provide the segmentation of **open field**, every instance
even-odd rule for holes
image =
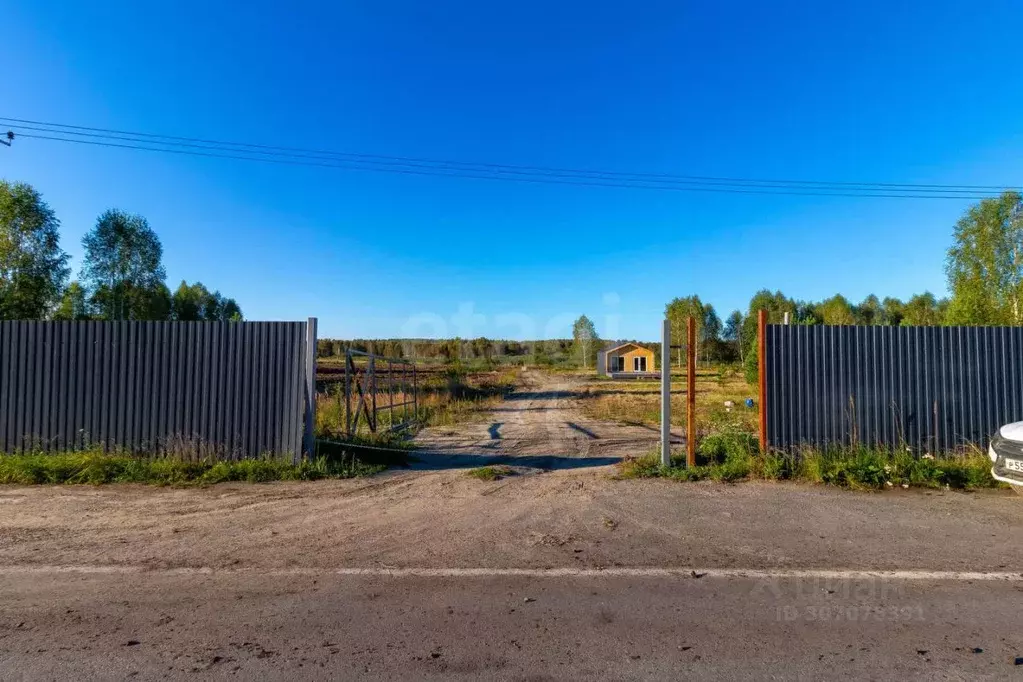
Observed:
[[[613,380],[598,377],[592,372],[576,373],[585,380],[582,390],[582,407],[592,418],[653,426],[660,423],[660,380]],[[699,367],[696,378],[697,425],[700,433],[706,433],[716,425],[728,423],[753,433],[756,429],[759,407],[745,408],[744,401],[748,398],[756,398],[756,388],[746,382],[739,367]],[[672,425],[685,426],[687,411],[686,375],[673,367],[671,385]],[[724,404],[728,400],[735,402],[731,412],[726,411]]]

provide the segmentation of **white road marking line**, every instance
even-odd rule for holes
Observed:
[[[125,574],[198,575],[319,576],[459,578],[516,577],[541,578],[699,578],[759,579],[892,580],[919,581],[1000,581],[1023,582],[1023,573],[1002,571],[952,571],[908,569],[900,570],[764,569],[722,568],[665,568],[651,567],[591,569],[567,568],[534,569],[528,568],[417,568],[381,567],[305,568],[242,568],[182,567],[156,568],[134,565],[0,565],[0,574],[24,574],[71,573],[109,575]]]

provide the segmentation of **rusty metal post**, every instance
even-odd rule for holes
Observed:
[[[665,319],[662,326],[661,365],[661,464],[666,467],[671,465],[670,454],[670,417],[671,411],[670,394],[671,372],[671,325],[669,320]]]
[[[766,403],[767,397],[766,370],[766,337],[767,315],[766,310],[759,310],[758,315],[758,383],[759,393],[758,397],[759,403],[759,441],[761,452],[766,453],[768,446],[767,419]]]
[[[695,387],[696,367],[696,327],[695,320],[691,315],[687,321],[687,428],[686,432],[687,450],[687,466],[692,467],[696,465],[696,391]]]

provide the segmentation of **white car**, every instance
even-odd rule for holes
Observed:
[[[988,454],[993,463],[992,474],[996,480],[1011,484],[1017,493],[1023,494],[1023,422],[1015,422],[1001,427],[998,432],[991,440]]]

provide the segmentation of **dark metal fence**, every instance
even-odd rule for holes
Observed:
[[[860,443],[935,452],[955,450],[971,443],[983,446],[1001,424],[1023,420],[1023,328],[991,327],[916,327],[767,325],[765,354],[767,445],[785,450],[801,444],[818,445]]]
[[[418,389],[417,370],[414,361],[390,358],[347,348],[345,359],[345,373],[343,393],[345,409],[345,436],[351,438],[358,434],[360,418],[364,416],[370,433],[377,433],[380,413],[385,413],[387,430],[399,430],[410,426],[418,420]]]
[[[67,322],[0,321],[0,450],[7,452],[34,449],[49,451],[92,446],[124,449],[139,453],[236,458],[271,453],[298,457],[309,444],[313,404],[311,363],[315,356],[315,319],[307,322]]]

